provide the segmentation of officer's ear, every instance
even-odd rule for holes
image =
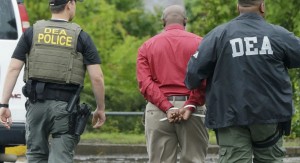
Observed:
[[[237,4],[237,9],[238,13],[240,13],[239,4]]]
[[[260,12],[262,17],[265,17],[265,6],[264,2],[262,2],[259,7],[259,12]]]
[[[262,3],[261,3],[259,8],[261,13],[264,14],[265,12],[265,5],[263,1]]]
[[[69,1],[68,2],[65,7],[69,10],[71,9],[71,5],[74,5],[75,3],[76,2],[71,0]]]

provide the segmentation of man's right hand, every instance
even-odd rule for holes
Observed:
[[[180,107],[179,112],[182,116],[183,121],[184,120],[187,120],[191,117],[192,113],[192,111],[186,108],[181,108]]]
[[[4,107],[0,108],[0,121],[4,127],[7,127],[5,128],[10,129],[11,124],[12,126],[11,112],[9,108],[5,108]]]

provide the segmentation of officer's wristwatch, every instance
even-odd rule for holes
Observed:
[[[5,107],[5,108],[9,108],[9,105],[7,104],[1,104],[0,102],[0,108]]]

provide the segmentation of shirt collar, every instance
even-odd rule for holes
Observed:
[[[166,31],[175,29],[184,30],[185,30],[185,27],[183,25],[177,24],[172,24],[165,26],[164,30]]]
[[[67,20],[63,19],[50,19],[51,21],[62,22],[69,22]]]
[[[260,15],[256,13],[244,13],[240,14],[236,19],[238,20],[245,19],[253,19],[264,20],[264,18]]]

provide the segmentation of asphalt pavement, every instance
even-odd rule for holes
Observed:
[[[81,143],[76,147],[75,153],[75,163],[147,163],[148,159],[145,145],[139,145],[103,144]],[[286,159],[284,159],[284,163],[300,163],[300,145],[297,147],[286,147],[287,151]],[[210,145],[208,151],[208,155],[206,159],[205,163],[216,163],[218,156],[218,145]],[[18,158],[17,163],[25,163],[27,159],[23,156]]]

